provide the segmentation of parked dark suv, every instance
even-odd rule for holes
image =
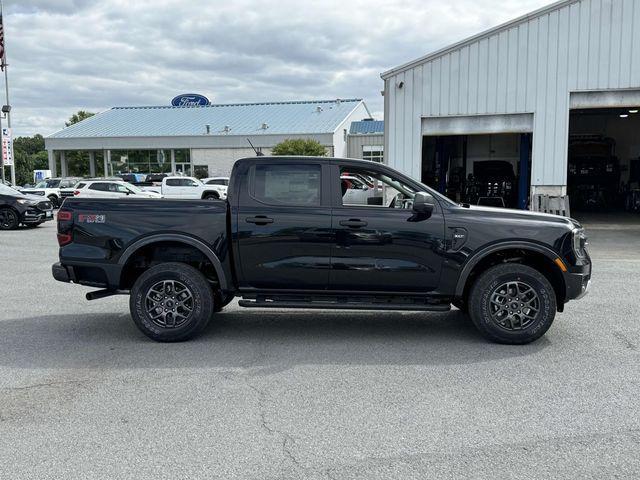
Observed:
[[[10,187],[0,184],[0,230],[9,230],[17,228],[21,224],[30,227],[34,227],[46,221],[53,219],[53,206],[51,201],[37,196],[24,194]]]

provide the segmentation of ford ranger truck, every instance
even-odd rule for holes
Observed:
[[[116,294],[129,294],[132,319],[144,334],[156,341],[181,341],[196,335],[235,297],[240,297],[239,306],[247,308],[340,309],[446,312],[453,305],[468,314],[480,333],[491,341],[509,344],[525,344],[540,338],[569,301],[582,297],[590,287],[591,267],[584,230],[577,221],[564,217],[525,211],[457,204],[430,188],[382,164],[356,160],[320,157],[259,157],[237,160],[231,174],[227,200],[67,199],[57,215],[59,262],[53,265],[54,279],[99,288],[87,294],[89,300]],[[365,178],[369,191],[366,204],[349,201],[347,177]]]

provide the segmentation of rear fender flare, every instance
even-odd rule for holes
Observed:
[[[226,291],[228,288],[227,280],[221,263],[215,252],[205,243],[197,239],[185,235],[173,234],[161,234],[143,238],[137,241],[126,248],[118,260],[118,264],[123,268],[131,256],[142,247],[155,243],[170,241],[181,243],[195,247],[207,257],[214,267],[219,281],[221,290]]]

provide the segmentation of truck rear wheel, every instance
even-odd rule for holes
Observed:
[[[208,281],[200,271],[186,264],[172,262],[160,264],[148,270],[139,277],[131,290],[130,309],[132,317],[137,327],[152,340],[163,342],[175,342],[189,339],[205,328],[214,311],[214,295]]]
[[[528,266],[519,264],[502,264],[490,268],[479,276],[472,289],[469,298],[469,313],[474,324],[483,336],[494,342],[508,344],[526,344],[540,338],[550,327],[555,317],[556,307],[555,293],[549,281],[538,271]]]

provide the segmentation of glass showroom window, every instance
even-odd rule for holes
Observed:
[[[383,150],[383,146],[379,145],[380,146],[363,146],[362,157],[365,160],[373,161],[379,163],[383,163],[383,157],[384,159]]]

